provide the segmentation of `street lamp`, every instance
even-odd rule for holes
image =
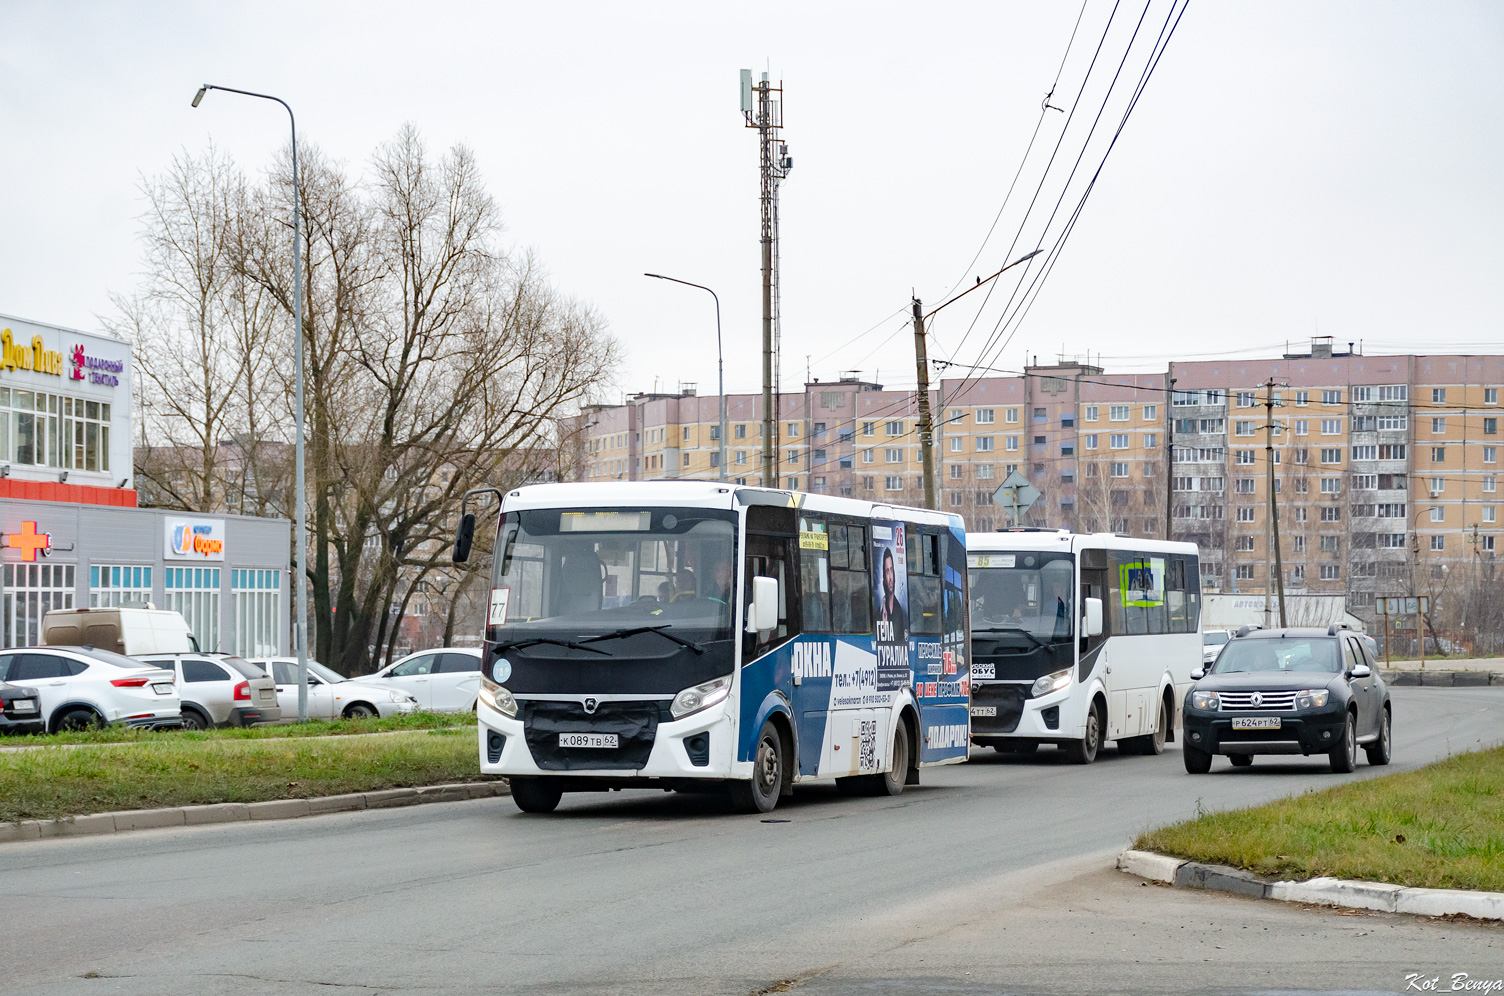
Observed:
[[[298,720],[306,723],[308,715],[306,532],[306,498],[304,460],[304,398],[302,292],[299,227],[300,207],[295,118],[289,104],[275,96],[205,83],[194,96],[191,106],[197,108],[208,90],[219,90],[276,101],[288,111],[291,126],[293,187],[293,301],[296,332],[295,345],[295,445],[296,534],[295,543],[297,574],[296,616],[293,629],[298,666]]]
[[[715,302],[717,327],[718,370],[719,424],[719,478],[723,481],[727,479],[726,456],[726,405],[724,389],[721,327],[718,296],[710,288],[684,280],[652,273],[644,273],[648,277],[665,280],[704,290],[711,294]],[[763,440],[764,447],[771,445],[772,440]],[[776,481],[765,482],[766,486],[776,486]]]

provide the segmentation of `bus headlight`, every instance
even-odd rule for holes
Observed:
[[[1317,708],[1321,708],[1327,705],[1331,693],[1326,689],[1309,689],[1296,692],[1295,703],[1295,708],[1299,710]]]
[[[1217,692],[1193,691],[1190,697],[1190,706],[1195,709],[1209,711],[1217,711],[1219,707],[1219,698]]]
[[[1041,677],[1035,681],[1031,689],[1031,697],[1039,697],[1068,686],[1071,681],[1071,669],[1066,669],[1061,671]]]
[[[483,678],[478,693],[479,700],[494,710],[508,717],[515,717],[517,713],[517,706],[515,698],[508,689]]]
[[[670,707],[671,714],[677,719],[712,706],[724,700],[729,694],[732,681],[731,676],[725,676],[681,691],[674,698]]]

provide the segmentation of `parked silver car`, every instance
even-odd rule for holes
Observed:
[[[233,726],[240,727],[278,723],[283,718],[274,680],[261,667],[229,654],[143,654],[139,659],[176,673],[184,728],[192,729]]]

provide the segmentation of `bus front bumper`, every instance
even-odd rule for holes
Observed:
[[[1023,739],[1045,742],[1080,738],[1084,733],[1084,718],[1070,714],[1068,703],[1073,685],[1037,698],[1029,698],[1030,682],[972,680],[971,729],[973,740],[984,745],[994,740]]]
[[[646,758],[639,766],[624,767],[612,757],[617,753],[607,748],[598,749],[611,762],[591,766],[593,747],[546,753],[542,760],[536,756],[521,716],[508,717],[482,703],[478,704],[479,735],[478,752],[481,773],[506,776],[545,776],[591,783],[589,787],[652,786],[653,781],[720,780],[732,777],[736,729],[725,703],[680,719],[658,722]],[[560,768],[560,754],[565,754],[567,767]],[[540,735],[535,731],[533,737],[536,743]]]

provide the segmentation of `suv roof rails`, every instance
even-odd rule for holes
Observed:
[[[1249,633],[1254,631],[1264,629],[1260,624],[1247,624],[1236,630],[1234,634],[1235,637],[1241,637],[1245,636]]]
[[[1343,631],[1347,631],[1351,632],[1352,628],[1350,624],[1343,622],[1329,624],[1327,635],[1334,636]]]

